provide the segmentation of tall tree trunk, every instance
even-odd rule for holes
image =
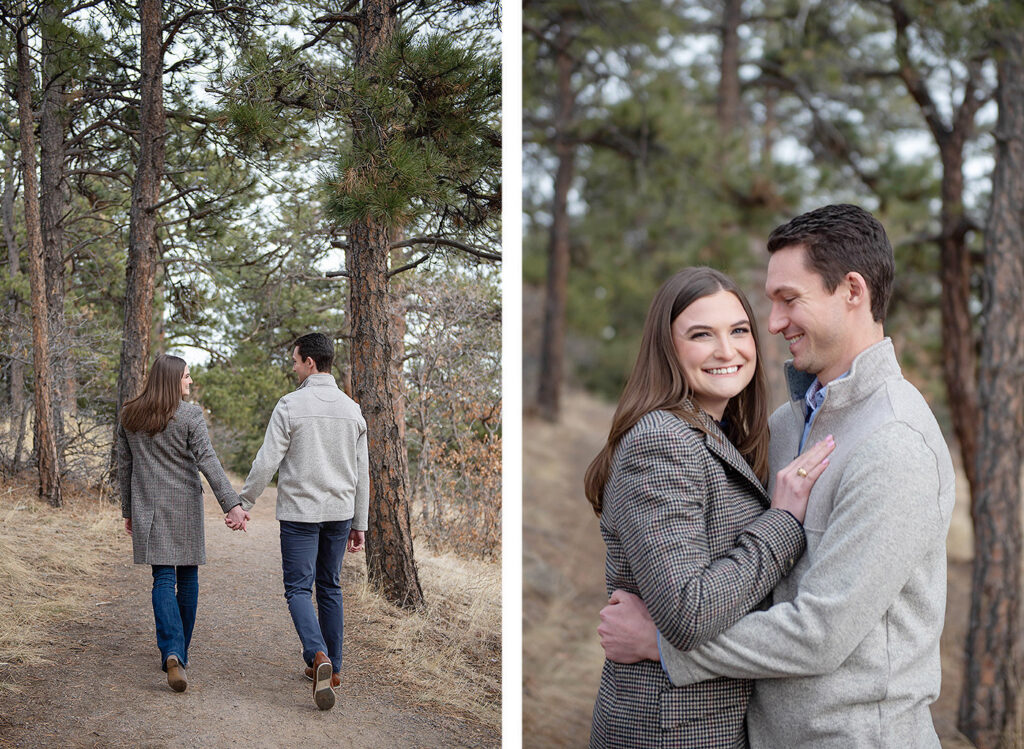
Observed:
[[[742,0],[723,0],[723,9],[721,31],[720,79],[718,88],[717,117],[721,134],[726,137],[735,131],[740,123],[740,79],[739,75],[740,57],[739,27],[742,22]]]
[[[28,410],[28,403],[25,390],[24,366],[23,362],[27,356],[27,347],[24,342],[24,336],[15,334],[12,338],[12,353],[9,365],[9,399],[11,419],[11,429],[16,429],[13,451],[9,465],[4,467],[13,475],[19,471]],[[14,227],[15,187],[15,164],[12,147],[6,154],[4,170],[4,190],[0,204],[0,215],[3,225],[3,235],[7,250],[9,275],[12,281],[20,277],[20,254]],[[13,287],[8,298],[9,325],[15,330],[21,327],[20,315],[21,299]]]
[[[405,296],[406,290],[405,284],[397,280],[390,283],[390,291],[389,295],[391,312],[392,380],[394,387],[395,418],[399,431],[399,438],[404,446],[406,442],[406,392],[404,370],[407,301]],[[407,263],[407,251],[403,248],[391,250],[391,267],[399,267]],[[392,243],[404,240],[404,231],[399,229],[393,232],[391,238]]]
[[[423,597],[414,559],[409,515],[407,454],[396,415],[393,337],[387,273],[390,250],[390,234],[387,227],[368,219],[348,227],[347,265],[350,275],[350,315],[352,323],[352,375],[355,397],[367,422],[370,483],[369,531],[366,542],[369,581],[390,601],[402,607],[413,608],[423,605]],[[396,29],[397,10],[393,0],[364,0],[359,22],[356,63],[363,71],[370,71],[376,64],[378,53],[390,45]],[[382,149],[389,124],[358,117],[353,123],[353,138],[356,143]]]
[[[939,144],[942,163],[941,198],[940,274],[942,286],[941,306],[941,328],[943,344],[943,372],[955,435],[959,443],[965,472],[973,497],[976,490],[976,461],[979,421],[975,340],[969,307],[970,301],[971,259],[966,245],[963,191],[963,156],[966,132],[952,132]]]
[[[63,473],[65,465],[65,445],[64,414],[68,398],[67,385],[69,378],[70,349],[64,311],[65,286],[63,217],[68,205],[67,187],[65,177],[65,135],[68,123],[63,98],[65,85],[58,58],[58,41],[52,37],[61,22],[61,14],[53,2],[47,2],[40,9],[43,96],[40,111],[40,208],[47,304],[49,319],[50,367],[53,380],[52,427],[56,443],[59,469]]]
[[[959,728],[980,749],[1008,746],[1020,720],[1020,690],[1024,674],[1021,619],[1022,530],[1021,525],[1021,465],[1024,460],[1024,277],[1024,30],[1018,29],[997,36],[1004,55],[998,64],[998,119],[996,131],[996,164],[993,176],[992,197],[985,239],[985,298],[979,396],[981,412],[973,509],[975,548],[970,623],[966,646],[967,666],[959,711]]]
[[[8,256],[8,272],[12,281],[20,275],[20,256],[18,243],[14,228],[15,188],[15,166],[13,152],[7,152],[4,170],[4,190],[0,204],[3,226],[3,234]],[[23,357],[27,356],[27,350],[20,342],[20,336],[14,336],[13,341],[16,345],[10,361],[10,404],[12,413],[16,416],[22,413],[25,400],[25,390]],[[20,302],[19,294],[12,289],[8,297],[8,311],[11,326],[18,325]],[[20,454],[15,452],[12,469],[16,472]]]
[[[568,50],[572,39],[567,16],[563,15],[556,39],[557,100],[556,104],[554,149],[558,162],[554,188],[546,286],[545,307],[537,403],[539,415],[550,421],[558,420],[560,409],[560,396],[563,383],[564,350],[567,285],[570,260],[570,228],[568,210],[568,195],[574,175],[575,161],[575,147],[569,136],[575,109],[575,93],[572,87],[573,60]]]
[[[43,250],[40,223],[39,190],[36,169],[34,126],[31,96],[32,77],[30,67],[25,23],[21,22],[18,26],[15,40],[18,82],[17,91],[23,171],[23,193],[33,321],[33,360],[34,372],[36,440],[34,448],[38,458],[39,494],[54,507],[62,507],[62,495],[55,438],[50,425],[52,393],[52,381],[49,363],[48,317],[47,313]]]
[[[944,121],[925,79],[910,56],[910,28],[914,20],[902,3],[891,3],[890,7],[895,25],[896,39],[895,49],[901,78],[909,94],[918,106],[939,150],[943,169],[940,191],[942,203],[940,218],[941,331],[943,342],[943,372],[955,435],[959,443],[966,475],[974,497],[978,425],[978,404],[975,344],[969,311],[971,266],[966,244],[966,226],[963,193],[963,156],[965,145],[975,126],[975,116],[983,101],[976,93],[976,80],[981,74],[978,66],[970,65],[960,104],[955,107],[949,122]]]
[[[132,188],[128,257],[126,269],[126,294],[118,384],[117,409],[118,419],[122,404],[141,392],[150,351],[154,290],[159,251],[155,206],[158,202],[164,166],[165,119],[162,85],[163,59],[161,24],[161,0],[140,0],[141,38],[141,56],[139,126],[139,156]],[[111,453],[112,478],[116,473],[116,452]]]

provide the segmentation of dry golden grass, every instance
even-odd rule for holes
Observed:
[[[118,535],[121,523],[119,508],[97,501],[90,493],[73,486],[65,486],[65,507],[55,511],[37,498],[31,476],[0,485],[0,689],[18,689],[5,675],[11,665],[46,662],[45,654],[57,623],[86,619],[98,602],[94,587],[85,581],[95,578],[104,562],[123,553],[125,541]]]
[[[372,591],[366,583],[364,567],[361,572],[362,585],[353,593],[360,623],[350,629],[346,613],[346,640],[352,636],[360,638],[360,646],[380,658],[384,670],[402,675],[402,686],[416,702],[437,712],[472,721],[499,730],[501,722],[501,592],[500,561],[469,560],[450,554],[436,554],[419,542],[416,549],[416,559],[426,604],[422,611],[410,612],[393,607]]]
[[[344,567],[355,577],[356,589],[346,592],[346,636],[363,654],[365,670],[391,675],[388,689],[400,688],[408,700],[439,713],[500,731],[501,629],[501,596],[500,559],[493,561],[468,560],[451,554],[434,554],[420,542],[416,548],[416,557],[427,606],[421,611],[409,612],[393,607],[369,589],[363,564]],[[58,626],[66,621],[85,621],[103,599],[95,587],[109,561],[130,559],[130,539],[123,533],[119,507],[96,499],[94,494],[65,486],[65,507],[55,512],[36,497],[33,478],[27,475],[22,482],[0,484],[0,690],[21,691],[9,678],[12,666],[45,663]]]

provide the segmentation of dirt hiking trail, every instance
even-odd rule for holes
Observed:
[[[301,650],[283,595],[274,489],[268,489],[256,504],[247,534],[226,529],[221,509],[206,490],[206,564],[199,569],[199,609],[190,652],[187,692],[173,693],[160,669],[150,597],[151,567],[133,564],[127,535],[122,557],[111,560],[97,590],[94,620],[59,630],[46,657],[53,664],[20,672],[21,693],[0,693],[0,747],[85,747],[157,749],[176,747],[465,747],[498,746],[501,738],[493,731],[419,707],[394,687],[402,675],[387,672],[375,663],[367,629],[380,625],[365,621],[351,592],[362,584],[364,555],[347,555],[341,573],[345,599],[345,652],[336,706],[322,713],[312,702],[312,685],[302,674]]]

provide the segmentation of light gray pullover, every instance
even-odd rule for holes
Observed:
[[[661,641],[663,664],[676,686],[720,676],[758,679],[746,716],[750,743],[755,749],[842,748],[924,749],[940,747],[929,710],[940,689],[939,641],[944,619],[946,584],[945,542],[954,501],[954,473],[948,449],[930,409],[917,389],[903,378],[888,337],[858,355],[848,377],[831,383],[807,440],[808,447],[831,433],[837,443],[829,466],[811,491],[805,522],[808,551],[774,590],[774,605],[768,611],[751,613],[718,637],[686,654]],[[770,459],[772,483],[776,472],[796,456],[804,422],[803,396],[814,377],[786,366],[792,401],[772,415]]]
[[[327,373],[310,374],[297,389],[281,398],[272,413],[263,444],[254,460],[243,490],[238,494],[244,510],[248,511],[279,469],[276,515],[278,520],[312,523],[352,519],[352,530],[367,530],[369,487],[366,426],[359,406],[337,386],[333,376]]]

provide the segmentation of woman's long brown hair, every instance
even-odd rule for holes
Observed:
[[[125,403],[122,408],[121,422],[125,429],[132,432],[145,431],[151,436],[164,430],[176,411],[182,398],[181,391],[181,381],[186,368],[186,362],[179,357],[160,354],[154,361],[141,394]]]
[[[671,412],[707,434],[706,419],[710,418],[691,401],[692,390],[679,364],[673,343],[671,327],[676,317],[694,301],[723,290],[733,293],[739,300],[749,320],[757,352],[754,376],[746,388],[730,400],[724,412],[726,434],[763,483],[768,477],[768,433],[767,388],[756,321],[747,297],[728,276],[708,267],[690,267],[680,271],[663,284],[653,299],[646,318],[638,358],[618,403],[606,444],[588,467],[585,477],[585,493],[596,514],[601,514],[603,489],[610,473],[613,454],[622,437],[646,414],[656,410]]]

